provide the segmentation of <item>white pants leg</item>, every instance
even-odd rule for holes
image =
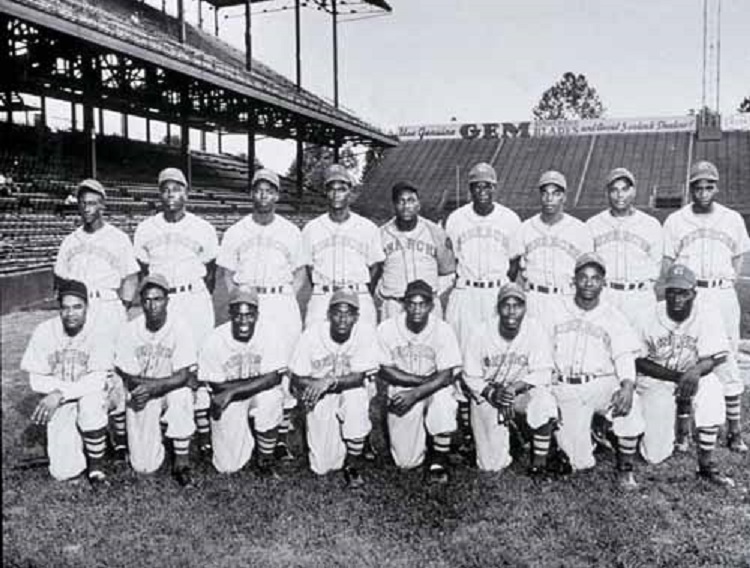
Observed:
[[[478,469],[485,471],[500,471],[512,464],[512,458],[510,454],[510,445],[509,432],[507,426],[498,422],[498,410],[486,401],[478,403],[472,399],[471,406],[470,419],[475,442]]]
[[[543,322],[545,318],[549,313],[554,313],[560,304],[569,294],[551,293],[544,293],[532,290],[526,291],[526,299],[527,315],[535,318]]]
[[[728,288],[697,288],[698,292],[697,301],[702,303],[709,304],[721,314],[721,318],[724,325],[724,330],[730,344],[730,351],[726,361],[715,369],[715,373],[722,382],[724,389],[724,396],[735,396],[744,392],[744,383],[740,374],[737,362],[737,354],[739,347],[739,338],[741,310],[736,290],[733,286]]]
[[[619,309],[622,313],[635,328],[641,325],[644,317],[654,313],[656,308],[657,300],[656,295],[653,288],[649,287],[639,290],[626,291],[613,289],[605,286],[602,294],[602,298]]]

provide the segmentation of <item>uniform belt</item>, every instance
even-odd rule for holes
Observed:
[[[597,377],[592,374],[584,374],[580,375],[565,377],[560,376],[559,379],[564,383],[574,385],[578,385],[585,384],[593,380]]]
[[[608,282],[607,285],[611,288],[618,290],[630,291],[633,290],[641,290],[646,286],[647,282],[633,282],[629,283],[621,282]]]
[[[369,289],[367,284],[351,284],[329,285],[320,285],[316,284],[314,287],[314,290],[319,293],[325,293],[334,292],[340,290],[348,290],[359,293],[369,293]]]
[[[542,285],[538,285],[530,282],[528,284],[528,288],[533,291],[541,292],[547,294],[559,294],[564,292],[564,289],[561,287],[555,287]]]
[[[88,295],[89,299],[95,299],[114,300],[118,298],[117,290],[112,289],[93,289],[88,291]]]
[[[193,291],[198,289],[198,286],[194,284],[183,284],[185,285],[180,285],[169,288],[169,293],[171,294],[189,292]]]
[[[475,281],[469,280],[464,280],[464,286],[478,288],[492,288],[501,287],[505,283],[501,280]]]
[[[722,287],[733,282],[729,279],[712,279],[708,280],[704,279],[696,279],[696,286],[707,288]]]
[[[288,287],[283,285],[276,286],[251,286],[255,291],[260,294],[281,294],[285,292]]]

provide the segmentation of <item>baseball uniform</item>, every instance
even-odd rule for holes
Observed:
[[[381,323],[377,329],[380,348],[380,365],[394,367],[400,370],[429,380],[430,376],[440,371],[458,369],[461,365],[461,354],[455,334],[450,325],[431,314],[425,327],[420,333],[414,333],[407,328],[405,314],[399,314]],[[453,433],[457,426],[456,419],[457,403],[453,385],[440,389],[428,397],[418,402],[402,417],[390,411],[386,419],[390,435],[391,453],[397,466],[403,468],[412,468],[423,464],[426,451],[426,433],[432,436]],[[388,385],[388,397],[409,388],[393,385]]]
[[[347,451],[345,440],[362,439],[370,432],[371,426],[368,414],[369,399],[366,387],[362,386],[337,393],[326,393],[307,414],[307,439],[310,465],[313,472],[320,475],[343,468]],[[348,340],[340,345],[332,339],[329,322],[317,322],[307,327],[300,338],[289,365],[290,372],[300,377],[310,377],[314,379],[324,379],[329,376],[338,377],[353,373],[373,374],[378,368],[379,355],[376,329],[361,319],[354,326]]]
[[[257,328],[249,342],[237,341],[232,334],[232,322],[227,322],[214,330],[208,337],[199,354],[199,379],[209,384],[246,379],[274,372],[284,373],[287,365],[288,350],[284,340],[271,330],[261,334]],[[253,417],[256,431],[266,432],[278,426],[282,418],[283,391],[280,385],[258,393],[248,399],[232,401],[224,410],[218,420],[211,418],[211,430],[214,466],[219,472],[228,473],[240,470],[250,459],[255,443],[248,421],[248,415]]]
[[[182,369],[190,367],[197,363],[195,341],[187,322],[175,315],[176,311],[170,303],[168,317],[163,326],[154,333],[146,329],[145,318],[142,314],[125,325],[118,339],[115,355],[115,366],[130,375],[143,378],[163,379]],[[193,394],[189,387],[185,386],[174,389],[161,397],[151,398],[143,409],[136,411],[128,404],[127,411],[127,426],[131,465],[136,472],[149,473],[159,468],[165,458],[160,423],[165,422],[167,426],[165,434],[168,439],[190,439],[195,430],[193,414]]]
[[[105,445],[105,435],[103,431],[107,424],[107,414],[106,377],[112,366],[112,344],[101,340],[101,330],[89,321],[73,338],[66,333],[60,316],[40,323],[33,332],[21,362],[20,368],[30,374],[31,390],[45,395],[57,390],[63,394],[63,401],[47,423],[47,453],[50,462],[49,470],[54,479],[63,480],[75,477],[87,468],[86,455],[103,456]]]
[[[481,394],[490,382],[508,386],[520,380],[535,387],[515,399],[517,408],[525,413],[529,428],[536,429],[557,418],[557,407],[550,391],[553,366],[551,342],[547,331],[532,317],[525,318],[516,337],[509,341],[500,335],[498,317],[493,318],[478,325],[471,339],[464,348],[464,379],[472,394],[471,424],[475,439],[478,467],[485,471],[499,471],[509,466],[511,461],[508,426],[499,419],[498,410],[485,400]]]

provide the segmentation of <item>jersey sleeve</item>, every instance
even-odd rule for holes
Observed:
[[[149,264],[150,260],[150,257],[145,246],[148,238],[148,229],[145,223],[147,223],[148,219],[141,222],[136,228],[134,235],[134,250],[137,260],[145,264]]]
[[[385,261],[385,254],[382,242],[380,229],[373,223],[368,221],[368,229],[367,260],[367,265],[370,266]]]
[[[283,339],[274,331],[264,338],[262,347],[263,349],[260,366],[260,373],[265,374],[276,371],[282,371],[288,368],[287,353]]]
[[[460,367],[462,366],[462,360],[460,348],[454,331],[448,324],[444,324],[439,327],[440,338],[436,360],[436,366],[438,371]]]
[[[52,338],[49,333],[46,333],[46,326],[39,325],[33,332],[22,358],[20,366],[21,370],[25,371],[31,374],[48,375],[52,374],[52,369],[49,363],[48,355],[48,351],[52,346]]]
[[[70,234],[63,239],[63,240],[58,251],[55,263],[53,269],[55,275],[62,279],[68,279],[70,273],[67,261],[66,259],[70,241]]]
[[[750,251],[750,238],[744,221],[739,213],[733,212],[735,220],[737,249],[734,251],[733,256],[736,257],[746,253]]]
[[[313,221],[309,221],[304,227],[301,233],[301,238],[299,254],[299,260],[300,266],[313,266],[312,241],[314,233],[314,226],[312,225]]]
[[[392,320],[386,320],[379,325],[377,329],[379,357],[379,364],[382,366],[395,366],[395,362],[392,356],[389,339],[393,330],[390,321]]]
[[[201,256],[201,261],[206,264],[216,259],[218,252],[219,246],[217,234],[215,228],[207,221],[201,219],[203,237],[202,240],[203,246]]]
[[[136,340],[134,336],[133,329],[134,324],[130,323],[125,325],[118,336],[116,343],[114,365],[129,375],[138,376],[142,372],[135,353],[136,347]]]
[[[582,253],[590,252],[594,252],[594,242],[592,234],[590,230],[589,226],[581,222],[579,226],[580,236],[580,244]]]
[[[432,237],[434,243],[436,247],[436,258],[438,273],[439,276],[449,275],[455,272],[456,268],[456,259],[449,241],[446,231],[436,224],[427,220],[427,225]]]
[[[315,330],[314,326],[304,331],[293,352],[291,358],[289,365],[290,372],[301,377],[308,377],[312,375],[312,346]]]
[[[351,368],[352,372],[360,372],[367,373],[379,369],[379,350],[376,329],[368,324],[358,323],[360,327],[357,332],[357,342],[351,358]]]
[[[699,358],[705,358],[725,354],[730,351],[730,344],[725,332],[724,327],[719,314],[707,311],[703,311],[701,315],[700,323],[697,327],[699,334],[697,341],[697,350]]]
[[[653,224],[653,229],[651,232],[649,256],[654,266],[654,280],[658,280],[660,275],[662,262],[664,254],[664,230],[662,226],[655,218]]]
[[[293,271],[305,266],[304,256],[302,246],[302,234],[299,228],[295,225],[291,224],[289,248],[291,263],[291,267]]]
[[[533,346],[530,350],[528,369],[529,372],[524,382],[536,386],[545,386],[550,384],[554,367],[552,339],[545,329],[538,325],[534,325],[533,340]]]
[[[677,249],[677,241],[675,233],[675,227],[676,221],[673,213],[665,220],[663,231],[663,256],[675,260],[680,252]]]
[[[177,321],[173,325],[175,346],[172,357],[172,368],[174,372],[184,368],[197,364],[197,354],[196,343],[192,332],[189,326],[184,322]]]
[[[198,373],[199,381],[215,383],[224,382],[226,377],[222,367],[223,358],[218,347],[219,336],[215,332],[211,332],[208,339],[198,353]]]
[[[120,233],[120,277],[123,279],[131,275],[139,272],[139,267],[135,253],[134,247],[126,233]]]
[[[217,264],[231,271],[237,271],[236,240],[234,227],[230,227],[224,234],[217,255]]]

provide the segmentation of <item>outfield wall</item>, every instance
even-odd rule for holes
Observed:
[[[53,296],[53,275],[51,267],[47,267],[21,272],[0,277],[0,316],[40,302]]]

